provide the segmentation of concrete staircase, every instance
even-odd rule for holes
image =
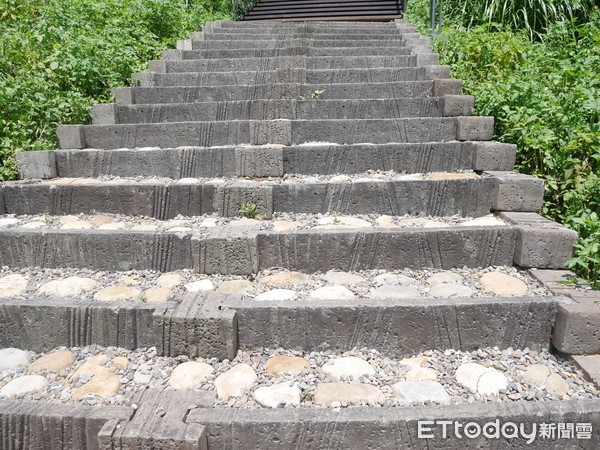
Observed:
[[[300,406],[274,410],[248,407],[235,398],[256,394],[262,378],[228,401],[212,383],[201,390],[171,390],[135,381],[135,396],[124,387],[103,396],[107,405],[85,403],[67,395],[61,404],[30,398],[32,390],[3,401],[2,388],[28,366],[0,373],[0,447],[57,448],[340,448],[453,448],[466,443],[457,437],[417,440],[417,420],[510,421],[519,423],[562,422],[595,423],[589,438],[536,441],[533,448],[599,448],[600,396],[588,379],[598,379],[598,360],[588,356],[600,352],[600,299],[594,290],[560,284],[572,275],[562,269],[571,255],[576,234],[536,214],[542,205],[543,182],[513,171],[516,147],[492,141],[493,118],[471,116],[474,98],[462,94],[461,84],[409,23],[399,20],[389,23],[211,23],[150,64],[150,72],[135,75],[140,85],[115,90],[115,103],[94,106],[92,124],[59,126],[60,150],[18,154],[21,181],[0,184],[0,287],[0,345],[41,354],[62,347],[73,351],[78,362],[97,352],[108,361],[119,348],[138,356],[149,348],[173,367],[185,357],[200,358],[222,372],[236,362],[258,358],[250,370],[264,371],[264,361],[277,355],[304,355],[316,381],[329,381],[318,359],[355,355],[368,360],[370,349],[396,364],[420,364],[455,386],[462,383],[458,371],[433,364],[455,354],[506,370],[512,384],[493,393],[482,393],[476,383],[471,401],[454,398],[450,405],[383,399],[331,400],[312,403],[314,391],[296,379],[303,392]],[[535,386],[550,398],[521,397],[522,370],[503,367],[513,355],[546,364],[555,349],[580,361],[580,368],[556,362],[587,394],[580,397],[574,383],[559,395],[547,388],[548,376]],[[39,287],[50,278],[60,281],[69,275],[87,278],[66,294]],[[524,437],[492,441],[482,436],[471,441],[473,446],[526,446]],[[107,375],[124,377],[141,369],[126,366]],[[161,273],[187,280],[169,285],[158,281]],[[373,384],[366,372],[350,386]],[[398,374],[383,389],[407,380]],[[168,290],[162,301],[153,301],[160,288]],[[106,285],[123,296],[104,294]],[[295,377],[279,379],[290,386]]]

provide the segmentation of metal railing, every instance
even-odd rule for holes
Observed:
[[[430,27],[432,33],[437,34],[441,33],[442,28],[443,16],[443,0],[430,0]],[[436,31],[436,27],[439,29]]]
[[[233,0],[233,19],[236,21],[242,20],[247,13],[260,1],[258,0]]]

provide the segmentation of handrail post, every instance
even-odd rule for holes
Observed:
[[[442,30],[443,14],[443,0],[430,0],[430,27],[431,33],[435,34],[439,34]],[[436,15],[438,22],[437,24],[438,30],[436,33]]]

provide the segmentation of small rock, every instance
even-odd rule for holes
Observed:
[[[406,365],[410,367],[412,369],[416,369],[424,367],[424,365],[428,362],[428,358],[424,356],[422,357],[406,358],[401,360],[400,362],[402,365]]]
[[[457,382],[471,390],[473,392],[477,392],[477,387],[480,377],[485,373],[492,369],[488,368],[476,363],[465,363],[460,366],[457,370],[455,376]]]
[[[89,229],[93,229],[94,227],[92,224],[86,221],[72,221],[74,222],[70,222],[63,224],[60,228],[60,229],[65,230],[76,230]]]
[[[477,387],[477,392],[482,395],[490,395],[497,396],[500,390],[507,389],[508,383],[506,376],[502,373],[494,369],[491,370],[483,374],[479,379]]]
[[[298,272],[293,272],[286,271],[262,277],[261,281],[280,286],[295,284],[303,284],[307,282],[310,278],[310,276],[306,274]]]
[[[252,283],[247,280],[232,280],[228,281],[225,281],[220,284],[217,290],[217,292],[232,294],[236,294],[243,295],[250,291],[252,288]]]
[[[85,397],[86,395],[93,394],[105,399],[117,394],[119,392],[121,384],[120,382],[122,377],[114,374],[113,372],[105,368],[100,368],[103,370],[98,370],[96,371],[92,380],[77,388],[73,388],[71,396],[74,399],[79,399]]]
[[[38,221],[34,221],[22,225],[21,228],[26,229],[40,229],[45,228],[48,224],[44,222]]]
[[[0,278],[0,298],[6,298],[23,294],[25,291],[28,283],[26,278],[18,274],[13,274],[15,275],[10,275]]]
[[[378,227],[387,228],[398,228],[401,226],[395,223],[394,224],[392,216],[382,215],[377,218],[375,222]]]
[[[179,274],[175,273],[165,273],[160,276],[156,281],[157,286],[163,288],[173,289],[179,286],[183,283],[183,279]]]
[[[411,381],[434,381],[438,379],[439,373],[436,369],[421,367],[416,368],[412,368],[405,376],[406,380]]]
[[[114,222],[106,224],[104,224],[99,226],[97,230],[120,230],[125,229],[125,224],[121,222]]]
[[[129,364],[129,359],[126,357],[115,357],[113,360],[113,365],[118,369],[127,369]]]
[[[351,300],[355,298],[355,294],[351,291],[345,287],[340,285],[329,285],[312,291],[309,295],[310,298],[316,300]]]
[[[263,406],[271,408],[277,408],[280,404],[296,406],[300,404],[300,400],[301,390],[294,386],[291,386],[287,383],[281,383],[270,386],[258,388],[254,393],[255,400]]]
[[[427,281],[432,287],[436,285],[448,283],[460,283],[463,281],[463,277],[456,273],[448,271],[440,272],[436,273],[429,277]]]
[[[467,363],[460,366],[457,370],[455,376],[457,381],[464,386],[468,388],[473,392],[476,392],[482,395],[498,395],[499,391],[507,388],[508,381],[505,375],[493,368],[488,368],[476,363]]]
[[[0,350],[0,372],[8,370],[14,370],[29,363],[29,358],[28,353],[22,350],[15,348],[4,348]]]
[[[38,375],[25,375],[14,379],[5,385],[0,391],[0,396],[12,397],[16,397],[43,390],[47,384],[47,380],[45,377]]]
[[[352,376],[355,380],[363,376],[371,376],[375,374],[375,370],[371,364],[360,358],[351,356],[349,357],[342,357],[334,359],[332,364],[326,364],[321,367],[321,370],[326,373],[339,380],[343,377],[345,378]]]
[[[0,228],[6,228],[12,226],[18,225],[21,221],[19,219],[13,218],[0,218]]]
[[[68,350],[64,350],[51,353],[40,358],[33,362],[28,368],[27,373],[31,373],[36,370],[55,372],[71,367],[75,360],[75,354]]]
[[[287,231],[298,228],[298,227],[302,225],[302,223],[298,221],[277,220],[279,221],[277,221],[273,222],[273,231],[276,232],[282,232]]]
[[[137,280],[134,277],[130,276],[125,276],[118,279],[121,284],[128,285],[132,285],[137,284]]]
[[[551,371],[549,367],[539,364],[533,364],[526,368],[523,374],[523,378],[531,384],[536,384],[542,386],[547,379],[550,375]]]
[[[333,284],[344,285],[350,285],[363,283],[366,279],[362,276],[345,272],[340,272],[331,270],[322,276],[328,282]]]
[[[141,295],[141,291],[136,288],[125,286],[116,286],[112,287],[105,288],[99,291],[94,295],[94,299],[98,301],[119,301],[137,299]]]
[[[238,364],[215,379],[215,387],[219,398],[223,399],[242,396],[246,390],[252,386],[257,381],[257,376],[252,367],[246,364]]]
[[[94,289],[99,285],[94,279],[73,276],[60,280],[54,280],[46,283],[41,286],[38,291],[39,294],[54,297],[72,297],[77,296]]]
[[[169,300],[173,296],[173,292],[167,288],[162,287],[160,288],[151,288],[145,291],[145,298],[146,302],[165,302]]]
[[[481,278],[481,283],[485,291],[492,292],[501,295],[525,295],[527,292],[527,285],[522,281],[515,277],[505,274],[497,272],[487,272]]]
[[[283,289],[275,289],[262,293],[255,297],[255,300],[260,301],[279,301],[290,300],[294,299],[297,295],[295,291],[291,290]]]
[[[435,402],[441,404],[446,404],[450,403],[451,398],[440,383],[433,381],[401,381],[392,386],[395,396],[401,400],[403,404],[420,403],[424,403],[427,401]]]
[[[71,378],[76,378],[83,375],[94,375],[98,370],[103,369],[110,360],[108,356],[102,354],[93,357],[81,364],[75,372],[71,376]]]
[[[201,388],[208,376],[214,372],[213,367],[205,363],[192,361],[190,362],[186,362],[179,365],[174,369],[168,381],[170,386],[174,389],[196,389]]]
[[[404,286],[392,285],[387,285],[387,284],[373,290],[368,294],[368,298],[375,299],[389,299],[412,298],[420,298],[421,296],[419,292],[416,288]]]
[[[310,369],[310,365],[308,361],[301,357],[279,356],[274,356],[267,361],[266,365],[266,369],[269,374],[276,375],[282,373],[286,373],[297,374],[305,370]]]
[[[211,280],[205,279],[206,280],[202,280],[185,284],[185,289],[189,292],[211,291],[214,290],[214,285]]]
[[[375,386],[366,384],[327,383],[320,383],[317,387],[315,397],[315,402],[322,405],[333,407],[334,402],[339,402],[339,407],[342,403],[355,404],[362,402],[369,404],[375,404],[385,401],[385,397],[382,391]]]
[[[473,290],[469,287],[457,284],[441,283],[442,284],[437,284],[431,287],[429,294],[430,296],[438,298],[465,297],[469,297],[473,295]]]
[[[211,218],[206,218],[208,219],[204,219],[200,224],[200,228],[201,227],[211,228],[217,226],[218,222],[217,219]]]
[[[107,224],[112,223],[114,219],[112,217],[98,214],[99,215],[94,215],[90,220],[90,222],[94,225],[99,226]]]
[[[411,278],[404,275],[398,274],[385,273],[374,277],[374,281],[378,284],[383,284],[392,285],[397,284],[403,286],[408,286],[412,284],[414,280]]]
[[[569,385],[560,375],[552,373],[545,382],[543,388],[550,392],[553,392],[559,395],[564,395],[568,394],[569,390]]]
[[[64,224],[65,223],[69,223],[79,221],[79,217],[78,216],[70,215],[64,215],[66,216],[61,216],[59,219],[60,222]]]

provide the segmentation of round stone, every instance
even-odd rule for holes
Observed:
[[[62,223],[68,223],[80,221],[78,216],[70,215],[66,215],[64,216],[60,216],[59,221]]]
[[[230,281],[225,281],[220,284],[217,290],[217,292],[225,293],[230,294],[235,294],[244,295],[252,289],[252,283],[247,280],[228,280]]]
[[[363,283],[366,279],[362,276],[345,272],[340,272],[331,270],[322,276],[328,282],[333,284],[344,285],[350,285]]]
[[[476,363],[467,363],[460,366],[457,370],[455,375],[457,382],[468,388],[473,392],[476,392],[482,395],[490,395],[497,396],[500,390],[506,389],[508,385],[508,380],[504,374],[493,368],[488,368]]]
[[[38,375],[26,375],[14,379],[5,385],[0,391],[0,396],[12,397],[16,397],[31,393],[37,392],[45,388],[47,384],[47,380],[45,377]]]
[[[71,376],[71,378],[75,378],[84,375],[94,375],[98,371],[105,368],[110,360],[107,355],[100,354],[93,357],[81,364],[77,369]]]
[[[94,227],[92,224],[86,221],[74,221],[72,222],[68,222],[64,224],[60,227],[60,229],[65,230],[76,230],[89,229],[93,229]]]
[[[202,280],[185,284],[185,289],[189,292],[211,291],[214,290],[214,285],[211,280],[205,279],[207,280]]]
[[[410,367],[412,369],[422,368],[428,362],[428,358],[424,356],[423,357],[419,357],[402,359],[400,362],[402,365],[406,365]]]
[[[261,281],[280,286],[295,284],[303,284],[309,281],[310,276],[306,274],[298,272],[293,272],[285,271],[263,277],[262,277]]]
[[[112,223],[114,219],[112,217],[104,215],[95,215],[91,218],[90,222],[94,225],[99,226],[107,224]]]
[[[336,402],[343,403],[351,403],[358,404],[361,402],[365,402],[369,404],[376,404],[385,401],[385,397],[382,391],[376,386],[365,384],[329,383],[320,383],[317,387],[315,395],[315,403],[330,407]]]
[[[183,278],[179,274],[175,273],[165,273],[160,276],[156,281],[157,286],[163,288],[173,289],[183,283]]]
[[[115,395],[119,392],[121,383],[120,382],[122,377],[113,373],[110,369],[102,368],[102,370],[97,370],[94,374],[93,378],[87,383],[77,388],[72,388],[72,399],[79,399],[91,394],[98,396],[105,399]]]
[[[310,293],[309,297],[314,300],[352,300],[355,298],[355,294],[351,291],[345,287],[340,285],[330,285],[315,290]]]
[[[151,288],[145,291],[145,301],[150,303],[153,302],[165,302],[169,300],[173,296],[173,292],[170,289],[162,287],[163,288]]]
[[[568,394],[569,390],[569,385],[560,375],[552,373],[548,378],[542,387],[548,391],[553,392],[562,396]]]
[[[23,294],[25,291],[28,283],[26,278],[24,276],[17,274],[12,275],[8,275],[0,278],[0,298],[6,298]]]
[[[99,226],[97,230],[120,230],[125,229],[125,224],[121,222],[114,222],[106,224],[104,224]]]
[[[420,298],[421,296],[419,292],[416,288],[406,286],[390,285],[383,285],[371,291],[368,295],[369,298],[374,299],[389,299],[412,298]]]
[[[427,282],[432,286],[441,284],[456,283],[460,283],[463,281],[463,277],[456,273],[448,271],[443,272],[439,272],[434,274],[428,278]]]
[[[465,363],[460,366],[456,371],[455,376],[456,381],[469,389],[473,392],[477,392],[477,388],[480,377],[485,373],[493,369],[488,368],[476,363]]]
[[[118,301],[131,300],[139,298],[141,294],[140,290],[136,288],[125,286],[116,286],[105,288],[99,291],[94,295],[94,299],[98,301]]]
[[[327,363],[322,366],[321,370],[326,373],[339,380],[342,378],[352,377],[356,380],[364,376],[370,376],[375,374],[375,370],[371,364],[360,358],[351,356],[349,357],[341,357],[333,360],[333,363]]]
[[[0,228],[6,228],[12,226],[18,225],[20,222],[20,220],[15,218],[0,218]]]
[[[25,224],[21,226],[21,228],[26,229],[40,229],[45,228],[48,224],[44,222],[38,221],[34,221]]]
[[[134,277],[130,276],[125,276],[118,279],[121,284],[128,285],[132,285],[137,284],[137,280]]]
[[[405,376],[406,380],[411,381],[434,381],[438,379],[439,373],[436,369],[421,367],[416,368],[412,368]]]
[[[550,375],[551,373],[551,369],[545,365],[537,364],[533,364],[526,368],[523,374],[523,378],[531,384],[536,384],[542,386]]]
[[[429,294],[430,296],[438,298],[465,297],[469,297],[473,295],[473,290],[469,287],[457,284],[441,283],[442,284],[437,284],[431,287]]]
[[[262,293],[255,297],[255,300],[260,301],[277,301],[292,300],[297,296],[296,292],[292,290],[282,289],[275,289]]]
[[[501,295],[527,295],[527,286],[524,282],[513,276],[497,272],[489,272],[482,275],[481,282],[484,290],[490,292]]]
[[[29,357],[28,353],[22,350],[15,348],[4,348],[0,350],[0,372],[8,370],[14,370],[22,366],[27,365],[29,361]]]
[[[29,366],[27,373],[31,373],[37,370],[56,372],[71,367],[75,360],[75,354],[68,350],[64,350],[51,353],[36,360]]]
[[[113,365],[118,369],[127,369],[127,368],[129,364],[129,359],[126,357],[115,357],[113,360]]]
[[[272,357],[267,361],[266,366],[267,373],[274,375],[284,373],[297,374],[305,370],[310,369],[310,365],[307,360],[301,357],[293,357],[280,355]]]
[[[72,297],[77,296],[94,289],[99,285],[94,279],[73,276],[60,280],[55,280],[45,283],[39,288],[38,293],[42,295],[46,295],[52,297]]]
[[[500,390],[505,390],[508,385],[508,380],[504,374],[494,369],[483,374],[478,381],[477,392],[482,395],[488,395],[497,396]]]
[[[397,284],[403,286],[408,286],[412,284],[415,280],[407,276],[400,274],[385,273],[374,277],[374,281],[378,284],[383,284],[392,285]]]
[[[173,389],[194,389],[201,388],[203,383],[214,371],[213,367],[205,363],[192,361],[190,362],[186,362],[179,365],[173,370],[168,382]]]
[[[254,393],[255,400],[264,407],[275,408],[282,404],[285,405],[291,405],[296,406],[300,404],[300,397],[301,393],[300,389],[294,386],[289,386],[289,383],[281,383],[271,386],[258,388]]]
[[[215,387],[219,398],[224,399],[235,397],[239,397],[256,382],[257,376],[252,367],[246,364],[238,364],[215,379]]]
[[[282,232],[290,230],[295,229],[302,225],[302,223],[298,221],[292,221],[281,220],[273,222],[273,231],[276,232]]]
[[[402,381],[393,385],[392,389],[396,397],[401,400],[402,403],[406,405],[413,403],[421,404],[429,401],[441,404],[446,404],[450,403],[451,398],[440,383],[433,381]]]
[[[384,215],[378,217],[375,222],[378,227],[387,228],[397,228],[402,227],[399,225],[394,223],[393,218],[390,216]]]

